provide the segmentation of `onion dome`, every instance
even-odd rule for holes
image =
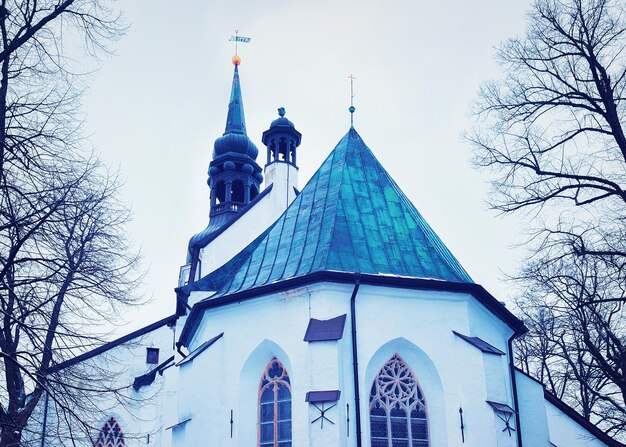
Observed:
[[[282,126],[287,126],[293,128],[295,128],[294,124],[288,119],[284,116],[286,112],[283,106],[278,109],[279,117],[271,122],[270,127],[271,128]]]

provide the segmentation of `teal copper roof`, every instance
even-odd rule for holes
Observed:
[[[469,283],[474,282],[385,170],[355,130],[351,128],[338,144],[294,201],[277,221],[246,248],[221,268],[189,286],[189,290],[215,290],[221,296],[320,271],[336,271],[394,275]]]

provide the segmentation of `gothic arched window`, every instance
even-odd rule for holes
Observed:
[[[115,418],[111,417],[105,423],[100,431],[99,435],[95,444],[94,447],[124,447],[126,446],[123,432],[119,424]]]
[[[275,357],[268,363],[261,379],[259,391],[259,447],[291,447],[291,394],[289,377],[284,365]]]
[[[371,447],[390,447],[395,446],[418,447],[429,447],[429,441],[426,404],[420,388],[411,370],[398,354],[394,354],[391,358],[381,369],[372,386],[370,396],[370,421]]]

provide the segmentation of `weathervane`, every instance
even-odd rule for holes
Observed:
[[[357,78],[352,74],[351,73],[348,77],[350,80],[351,94],[350,98],[350,102],[351,104],[349,108],[351,123],[351,127],[353,127],[353,116],[356,109],[355,108],[353,104],[354,94],[353,88],[354,80]]]
[[[239,36],[238,34],[238,30],[235,30],[235,35],[232,35],[229,40],[230,41],[235,43],[235,54],[232,59],[234,65],[239,65],[241,62],[240,56],[239,58],[238,54],[238,43],[248,43],[252,40],[251,39],[250,37]]]

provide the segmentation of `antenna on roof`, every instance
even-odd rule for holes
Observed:
[[[238,34],[238,30],[235,30],[235,35],[231,35],[231,36],[229,40],[230,41],[235,43],[235,54],[233,57],[233,62],[235,65],[239,65],[241,60],[238,55],[238,43],[248,43],[252,40],[251,39],[250,37],[239,36]]]
[[[354,94],[353,85],[356,78],[353,74],[351,74],[347,77],[350,79],[350,104],[349,111],[350,113],[351,127],[353,127],[353,118],[355,110],[356,110],[353,104]]]

